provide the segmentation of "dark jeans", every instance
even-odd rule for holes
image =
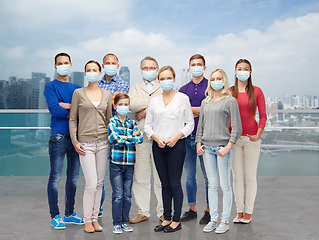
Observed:
[[[49,144],[50,166],[50,174],[47,189],[48,199],[51,217],[52,218],[60,214],[58,204],[58,184],[61,178],[61,177],[65,155],[67,156],[67,176],[65,188],[65,215],[68,216],[73,214],[74,210],[75,198],[77,181],[79,176],[79,170],[80,166],[79,157],[73,146],[69,135],[65,134],[51,134]]]
[[[131,193],[133,180],[134,170],[134,165],[125,165],[115,164],[111,162],[109,163],[110,175],[110,182],[113,190],[112,195],[112,211],[113,225],[120,225],[123,223],[127,223],[131,206],[131,199],[132,195]]]
[[[186,151],[185,144],[185,139],[180,139],[172,148],[167,146],[161,149],[154,140],[152,147],[155,165],[161,181],[162,187],[162,193],[164,212],[164,219],[168,221],[172,220],[172,199],[174,202],[174,211],[173,222],[179,222],[180,218],[183,201],[183,195],[181,183],[181,179]]]

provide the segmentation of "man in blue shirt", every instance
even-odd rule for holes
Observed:
[[[118,62],[118,58],[115,54],[111,53],[109,53],[104,56],[103,60],[102,69],[104,73],[104,75],[101,80],[99,80],[98,84],[100,88],[110,91],[112,95],[112,106],[113,104],[112,115],[114,116],[116,115],[116,111],[114,108],[114,97],[120,92],[122,92],[128,95],[129,89],[128,83],[120,78],[117,73],[118,73],[119,66]],[[102,198],[101,199],[100,212],[98,216],[101,217],[102,215],[104,199],[105,199],[105,182],[103,182]]]
[[[48,199],[51,217],[51,225],[56,229],[65,229],[65,223],[69,223],[81,225],[84,224],[83,220],[77,216],[77,215],[74,211],[75,198],[77,181],[79,176],[79,170],[80,166],[79,157],[72,144],[69,131],[69,112],[73,93],[75,89],[80,88],[80,86],[69,82],[69,74],[71,71],[72,65],[70,56],[66,53],[60,53],[55,56],[55,68],[58,74],[58,78],[50,82],[46,83],[44,93],[51,116],[51,134],[49,144],[50,168],[50,175],[47,188]],[[61,178],[61,177],[65,155],[67,156],[67,176],[65,190],[65,211],[64,222],[63,222],[59,212],[58,201],[58,184]]]
[[[113,113],[113,117],[116,113],[113,101],[114,97],[120,92],[122,92],[128,94],[129,90],[129,88],[128,83],[120,78],[117,73],[119,68],[118,59],[116,55],[111,53],[109,53],[104,56],[103,61],[102,67],[103,69],[104,75],[101,80],[100,79],[98,83],[100,88],[110,91],[112,95]]]
[[[189,68],[192,78],[190,82],[185,85],[181,87],[179,91],[187,95],[189,98],[192,108],[194,119],[195,126],[192,134],[188,136],[185,140],[186,148],[186,152],[184,166],[186,174],[186,189],[189,207],[190,207],[189,211],[185,212],[183,216],[181,217],[181,221],[186,221],[197,218],[196,203],[197,186],[196,179],[196,174],[197,156],[195,138],[198,124],[201,105],[202,100],[205,99],[205,92],[208,84],[208,80],[203,75],[206,68],[205,60],[203,56],[199,54],[195,54],[190,58],[189,63]],[[210,217],[207,193],[208,193],[208,182],[202,156],[199,156],[200,163],[203,175],[205,180],[206,196],[206,209],[204,215],[201,219],[199,223],[202,224],[206,224],[210,221]]]

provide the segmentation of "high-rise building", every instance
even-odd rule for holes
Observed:
[[[183,69],[181,80],[181,86],[183,86],[188,83],[191,79],[191,75],[188,68],[187,69]]]
[[[43,80],[45,81],[46,77],[46,73],[32,72],[32,78],[31,82],[32,86],[31,95],[31,104],[30,108],[33,109],[39,109],[39,96],[40,92],[39,89],[40,85],[40,81]],[[43,94],[43,93],[44,92],[40,93]]]
[[[71,72],[70,76],[71,80],[70,80],[71,82],[79,85],[79,86],[84,87],[84,72]]]
[[[125,80],[128,84],[130,87],[130,71],[128,67],[123,66],[123,68],[122,66],[119,72],[119,75],[121,79]]]
[[[277,104],[277,109],[279,110],[283,110],[283,103],[280,99]],[[278,113],[277,118],[279,121],[283,121],[284,119],[284,113]]]

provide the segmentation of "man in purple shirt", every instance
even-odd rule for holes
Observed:
[[[194,119],[195,125],[192,134],[187,137],[185,142],[186,146],[186,152],[184,165],[186,173],[186,189],[189,207],[190,207],[189,211],[185,212],[181,218],[182,222],[197,218],[196,205],[196,197],[197,191],[196,174],[197,156],[195,138],[198,124],[201,105],[202,100],[205,99],[205,91],[208,85],[208,81],[203,75],[206,68],[205,64],[205,60],[203,56],[199,54],[195,54],[190,58],[189,63],[189,69],[192,76],[192,80],[188,83],[181,87],[179,91],[187,95],[189,98],[192,108]],[[205,180],[206,194],[206,198],[207,206],[204,215],[201,219],[199,223],[204,225],[210,221],[210,217],[208,201],[208,182],[202,156],[199,156],[200,163],[203,175]]]

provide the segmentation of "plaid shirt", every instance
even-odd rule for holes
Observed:
[[[102,79],[99,80],[98,85],[101,88],[110,91],[111,93],[112,94],[117,91],[121,91],[127,94],[128,94],[129,90],[129,87],[127,82],[123,80],[117,74],[111,79],[110,83],[107,83],[106,79],[105,81],[105,75],[103,75]]]
[[[114,164],[132,165],[135,163],[136,157],[136,147],[135,145],[143,142],[143,135],[137,125],[135,121],[127,118],[124,122],[120,121],[120,120],[117,115],[110,119],[108,127],[108,138],[111,145],[110,158],[111,162],[116,163]],[[132,135],[135,130],[140,132],[137,136]],[[128,137],[128,140],[123,139],[119,135],[123,135]]]

